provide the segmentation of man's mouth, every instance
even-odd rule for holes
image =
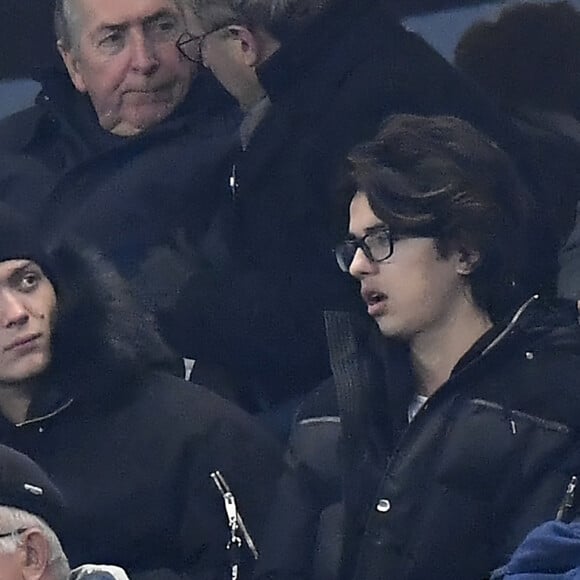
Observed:
[[[383,293],[377,291],[371,290],[363,290],[361,293],[363,299],[369,308],[370,307],[374,306],[386,300],[387,296]]]
[[[166,92],[170,87],[171,85],[167,83],[153,86],[134,87],[126,89],[122,92],[125,94],[138,95],[143,95],[148,96],[155,95]]]

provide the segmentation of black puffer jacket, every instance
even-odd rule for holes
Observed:
[[[229,556],[225,549],[230,536],[222,497],[209,475],[219,469],[235,494],[241,515],[258,546],[262,522],[283,463],[279,448],[246,414],[199,386],[193,385],[161,371],[169,355],[148,318],[133,308],[117,276],[94,256],[64,248],[55,251],[54,279],[57,283],[59,313],[55,330],[53,360],[48,371],[39,380],[27,420],[16,426],[0,416],[0,441],[28,454],[53,478],[69,504],[68,532],[63,539],[72,564],[103,563],[122,565],[135,580],[222,579]],[[252,559],[246,549],[243,553],[245,574]]]
[[[369,330],[367,321],[356,322],[349,316],[338,313],[327,316],[338,404],[335,409],[303,408],[300,420],[313,422],[317,416],[341,416],[345,514],[341,578],[363,580],[394,578],[398,580],[481,580],[502,564],[533,527],[555,517],[572,476],[580,474],[580,330],[573,305],[550,306],[533,297],[514,316],[485,334],[457,364],[448,382],[436,392],[409,425],[407,413],[414,391],[405,350],[385,343],[374,326]]]

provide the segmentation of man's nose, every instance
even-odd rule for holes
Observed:
[[[134,34],[131,40],[131,62],[133,69],[145,75],[150,75],[158,69],[159,65],[159,60],[157,54],[157,48],[155,42],[147,37],[144,33],[140,32]]]
[[[0,297],[0,322],[3,328],[11,328],[24,325],[29,319],[30,315],[22,298],[9,291],[3,291]]]
[[[373,272],[377,265],[367,257],[361,248],[357,248],[352,261],[350,265],[349,270],[350,275],[358,279],[360,279]]]

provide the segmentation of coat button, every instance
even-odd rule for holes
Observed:
[[[43,433],[44,432],[44,428],[43,427],[39,427],[38,430],[39,433]]]
[[[529,351],[525,353],[525,356],[527,360],[533,360],[534,358],[534,353],[530,351]]]
[[[381,513],[387,513],[391,508],[391,504],[389,500],[387,499],[380,499],[377,504],[376,507],[376,511],[377,511]]]

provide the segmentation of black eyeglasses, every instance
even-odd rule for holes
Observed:
[[[29,529],[26,527],[22,527],[17,529],[10,532],[2,533],[0,533],[0,539],[3,538],[19,535],[23,533]]]
[[[386,260],[392,256],[394,248],[393,240],[393,236],[389,228],[385,226],[381,226],[376,229],[368,233],[361,238],[351,238],[344,241],[337,245],[334,251],[337,262],[342,271],[348,272],[357,251],[360,248],[368,260],[372,262],[381,262]]]
[[[188,32],[181,33],[176,42],[176,47],[183,56],[192,62],[197,63],[201,63],[203,59],[203,55],[202,53],[204,40],[210,35],[221,30],[226,28],[231,25],[225,24],[214,28],[200,35],[193,35]]]

